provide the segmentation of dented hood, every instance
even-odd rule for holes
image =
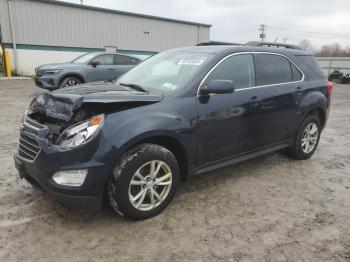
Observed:
[[[82,104],[91,103],[100,103],[104,104],[108,103],[131,103],[140,102],[145,104],[149,104],[161,101],[164,97],[162,95],[150,94],[143,92],[135,91],[123,86],[102,82],[95,83],[80,85],[75,87],[62,89],[49,93],[44,93],[33,100],[30,106],[30,110],[34,113],[61,120],[65,122],[69,122],[74,114],[74,111],[81,107]]]

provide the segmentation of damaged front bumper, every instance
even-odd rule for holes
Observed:
[[[47,193],[51,197],[67,206],[77,208],[92,210],[97,210],[101,209],[106,180],[110,170],[107,169],[102,157],[98,152],[101,137],[99,134],[87,143],[77,147],[68,149],[63,147],[51,144],[47,138],[48,128],[35,122],[25,121],[21,130],[19,145],[18,150],[14,156],[15,164],[20,176],[36,187]],[[68,170],[87,170],[87,174],[83,183],[81,186],[66,186],[58,184],[51,177],[59,171],[66,171]]]

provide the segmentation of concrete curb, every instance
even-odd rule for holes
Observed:
[[[28,77],[0,77],[0,80],[32,80],[32,78]]]

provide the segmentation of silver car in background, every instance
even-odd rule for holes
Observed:
[[[35,70],[36,74],[35,79],[35,84],[39,87],[44,89],[53,90],[83,83],[99,81],[108,81],[116,78],[120,76],[140,62],[140,58],[134,56],[126,55],[114,52],[92,52],[80,56],[71,62],[67,63],[46,64],[38,67]]]

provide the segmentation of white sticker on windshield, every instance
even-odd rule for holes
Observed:
[[[166,82],[164,83],[163,83],[162,87],[169,89],[174,90],[177,88],[177,85],[171,84],[173,83]]]
[[[178,64],[181,65],[194,65],[198,66],[202,64],[204,61],[204,59],[190,58],[192,59],[184,59],[180,60]]]

